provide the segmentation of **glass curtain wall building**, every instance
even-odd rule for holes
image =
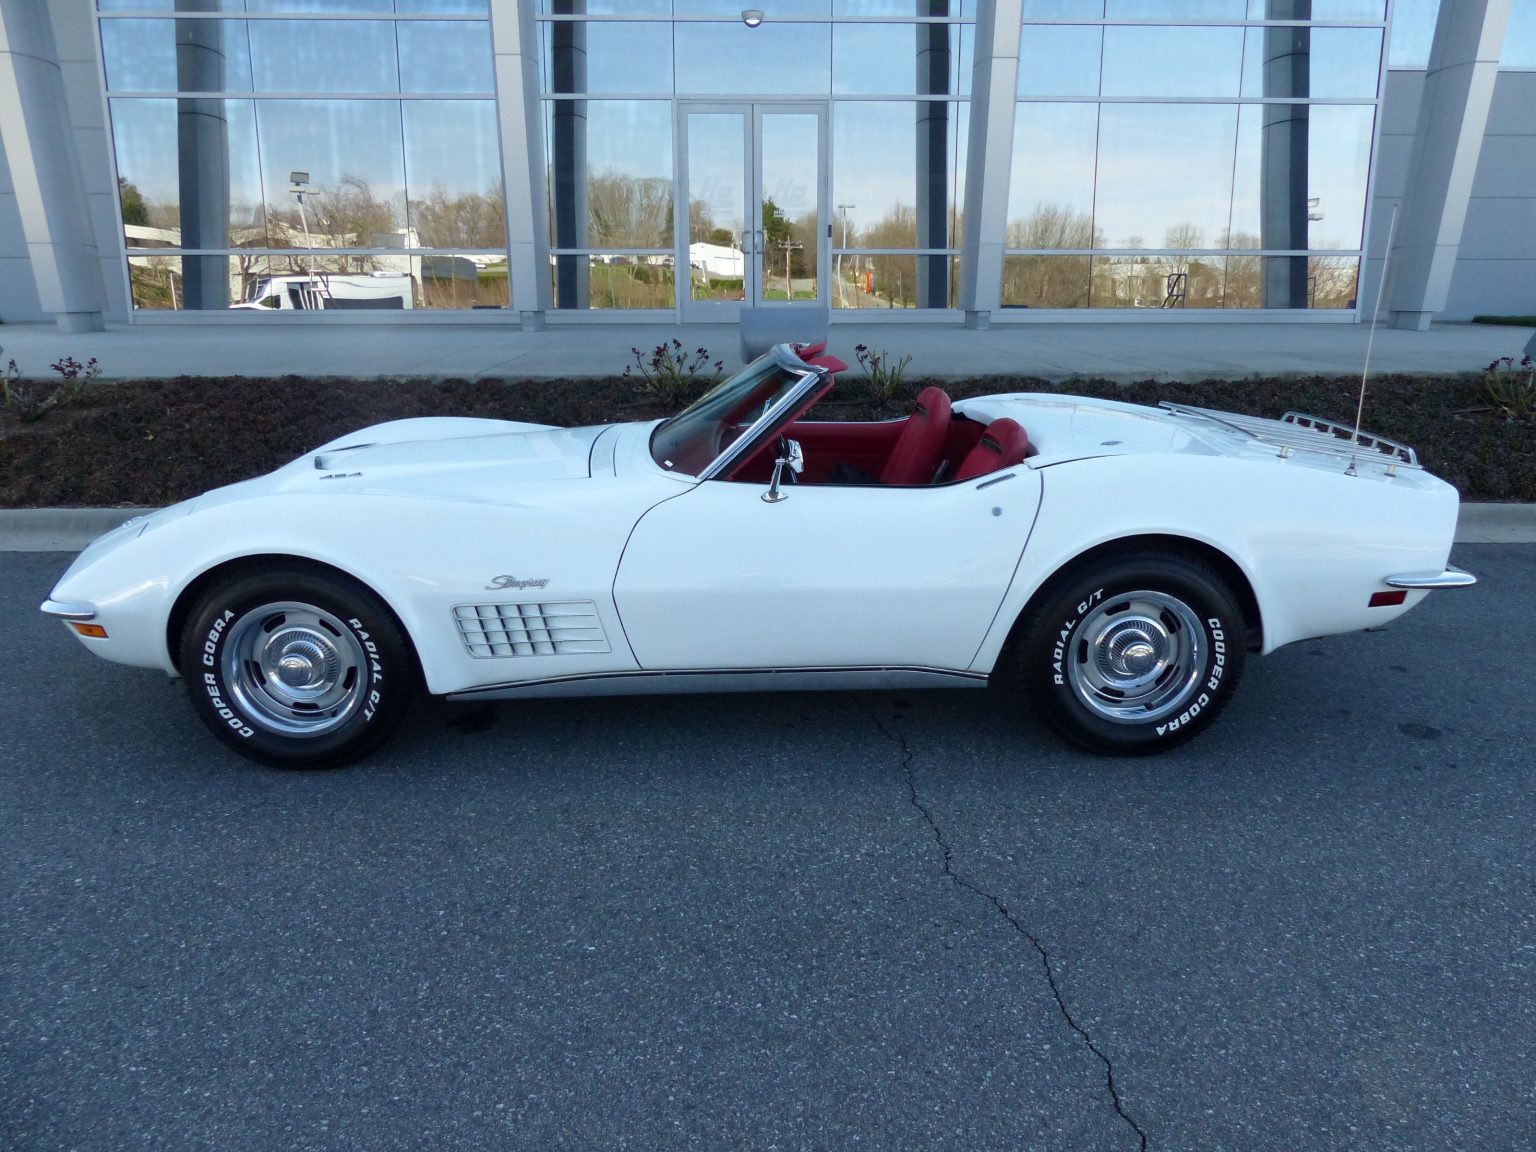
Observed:
[[[148,319],[177,312],[233,317],[323,309],[386,309],[563,319],[734,320],[743,307],[822,306],[836,317],[1159,315],[1171,312],[1350,319],[1375,289],[1387,209],[1403,199],[1430,47],[1448,18],[1434,0],[770,0],[745,8],[741,0],[35,0],[51,14],[61,59],[88,61],[95,76],[67,72],[68,109],[91,199],[88,240],[109,262],[104,312]],[[1525,98],[1524,70],[1536,70],[1536,0],[1509,0],[1494,122]],[[0,117],[6,163],[28,163],[52,129]],[[1484,159],[1490,188],[1532,187],[1507,160]],[[6,217],[7,188],[0,182],[0,248],[39,247]],[[77,122],[95,98],[105,131]]]
[[[505,221],[487,0],[100,0],[99,27],[133,308],[141,310],[377,306],[444,308],[506,307],[509,302]]]

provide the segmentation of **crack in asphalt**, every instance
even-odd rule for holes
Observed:
[[[1115,1081],[1114,1067],[1109,1057],[1096,1043],[1088,1032],[1072,1015],[1060,986],[1048,951],[1037,937],[1000,898],[982,888],[955,870],[953,848],[945,839],[939,823],[919,794],[913,763],[914,755],[904,735],[891,729],[860,699],[858,705],[886,737],[900,747],[909,801],[927,822],[942,853],[944,873],[958,886],[988,902],[1036,952],[1059,1010],[1068,1027],[1079,1036],[1089,1051],[1103,1063],[1107,1088],[1114,1111],[1130,1128],[1139,1140],[1139,1152],[1147,1152],[1149,1144],[1148,1134],[1125,1108]]]

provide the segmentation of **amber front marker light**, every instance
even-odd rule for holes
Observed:
[[[108,634],[104,627],[98,624],[74,621],[70,621],[70,626],[82,636],[101,639],[108,639]]]

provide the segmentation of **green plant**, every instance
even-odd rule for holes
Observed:
[[[879,410],[893,407],[895,398],[901,387],[903,375],[912,358],[910,354],[903,355],[898,362],[883,350],[873,351],[862,343],[855,346],[855,354],[860,365],[864,370],[872,404]]]
[[[13,411],[21,422],[29,423],[40,419],[54,408],[70,403],[79,398],[101,371],[97,359],[92,357],[83,365],[71,357],[65,357],[50,366],[63,380],[46,398],[21,384],[23,375],[14,359],[8,360],[0,377],[0,401],[6,409]]]
[[[1536,368],[1530,356],[1523,357],[1517,365],[1512,356],[1506,356],[1493,361],[1483,373],[1482,387],[1485,397],[1509,419],[1536,419]]]
[[[643,401],[671,408],[680,407],[694,399],[718,378],[723,368],[723,361],[716,359],[711,366],[708,350],[702,347],[688,354],[679,340],[674,339],[658,345],[648,356],[632,346],[635,365],[624,369],[623,377],[632,382]]]

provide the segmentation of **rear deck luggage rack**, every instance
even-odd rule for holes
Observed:
[[[1295,451],[1317,452],[1341,458],[1358,458],[1386,463],[1390,472],[1399,466],[1422,468],[1413,448],[1388,439],[1362,432],[1357,435],[1351,426],[1296,412],[1287,412],[1278,420],[1237,414],[1167,401],[1162,401],[1160,407],[1174,413],[1208,420],[1259,442],[1275,446],[1283,459]]]

